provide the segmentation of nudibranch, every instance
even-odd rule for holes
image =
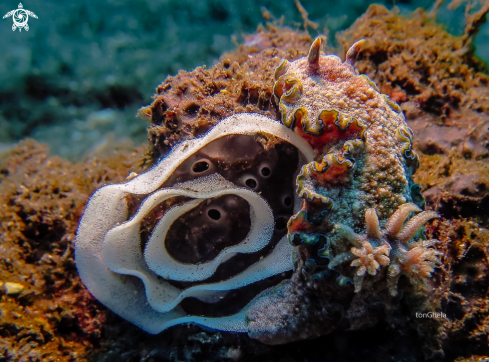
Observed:
[[[435,212],[422,211],[414,202],[419,199],[413,192],[418,191],[411,177],[418,166],[418,156],[412,147],[413,134],[407,125],[400,107],[379,91],[375,83],[365,75],[359,75],[354,64],[364,40],[357,41],[348,51],[344,63],[335,55],[324,56],[320,53],[321,41],[318,37],[311,46],[308,56],[290,63],[285,59],[276,70],[274,92],[282,117],[282,123],[308,141],[315,152],[315,160],[303,166],[297,180],[297,193],[303,200],[302,209],[289,220],[288,227],[289,238],[295,245],[303,245],[313,249],[312,258],[316,265],[325,265],[339,272],[338,282],[343,283],[352,280],[358,293],[367,274],[373,276],[386,274],[391,294],[396,295],[396,284],[400,274],[406,274],[415,284],[423,284],[424,277],[429,276],[438,262],[436,250],[429,248],[435,241],[416,242],[412,239],[425,222],[438,216]],[[411,212],[419,213],[402,226]],[[349,269],[357,268],[353,275]],[[385,225],[380,231],[379,224]]]
[[[412,178],[419,161],[412,142],[413,134],[407,125],[400,107],[380,92],[374,82],[364,75],[359,75],[354,64],[364,40],[355,43],[347,53],[345,62],[335,55],[323,55],[319,38],[312,43],[308,56],[290,62],[283,60],[275,72],[274,96],[281,113],[280,122],[259,114],[241,113],[225,118],[202,137],[184,141],[177,145],[150,170],[123,183],[104,186],[93,194],[81,220],[76,239],[76,261],[81,279],[95,297],[113,311],[148,332],[157,333],[174,325],[189,322],[224,331],[245,332],[263,342],[277,344],[329,332],[336,314],[348,308],[354,296],[377,294],[395,299],[399,277],[404,274],[413,285],[423,285],[439,262],[440,253],[432,247],[437,240],[424,240],[422,224],[439,215],[431,211],[422,211],[420,191]],[[202,316],[210,304],[222,311]],[[236,312],[225,314],[231,303],[241,304]],[[338,302],[339,294],[343,295],[344,305]],[[349,314],[362,318],[358,310]]]

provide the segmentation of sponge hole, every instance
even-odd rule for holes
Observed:
[[[196,116],[198,113],[200,109],[200,107],[198,104],[192,103],[188,105],[187,105],[185,109],[185,112],[190,116]]]
[[[292,206],[293,199],[292,198],[290,195],[286,195],[283,199],[283,202],[284,206],[288,207]]]
[[[271,169],[267,166],[263,166],[260,171],[260,172],[263,177],[269,177],[271,173]]]
[[[252,189],[256,189],[258,185],[257,180],[251,177],[247,177],[245,180],[245,185],[250,188]]]
[[[217,221],[221,219],[221,212],[219,210],[215,209],[210,209],[207,211],[207,215],[208,215],[210,219]]]
[[[282,217],[278,217],[275,222],[275,228],[280,231],[284,230],[287,226],[288,219],[286,217],[280,216]]]
[[[210,166],[210,161],[205,159],[203,159],[194,163],[192,167],[192,171],[196,173],[200,173],[204,172],[208,170]]]

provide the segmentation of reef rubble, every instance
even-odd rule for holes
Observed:
[[[368,274],[363,282],[357,279],[354,287],[337,275],[322,275],[323,280],[312,282],[310,277],[319,264],[310,257],[319,238],[297,225],[301,246],[295,249],[295,269],[302,272],[281,275],[262,288],[280,284],[280,293],[264,294],[247,317],[254,321],[266,314],[283,335],[280,340],[255,328],[251,335],[272,344],[330,334],[324,337],[277,346],[267,346],[244,335],[204,330],[195,325],[178,326],[150,337],[99,304],[82,285],[73,263],[74,234],[89,197],[101,185],[118,183],[142,173],[181,142],[197,138],[233,113],[255,112],[277,120],[281,119],[279,103],[274,97],[290,91],[294,82],[284,83],[284,89],[274,88],[276,70],[282,58],[292,62],[308,54],[310,35],[271,24],[257,32],[249,41],[208,69],[202,67],[167,78],[158,88],[153,104],[140,110],[140,116],[150,121],[148,151],[120,151],[74,164],[48,154],[48,149],[32,141],[23,141],[3,157],[0,169],[0,246],[4,257],[0,266],[2,287],[0,330],[0,359],[25,361],[58,360],[209,360],[317,360],[332,359],[385,361],[393,359],[418,360],[483,360],[489,353],[488,340],[489,248],[488,121],[486,69],[466,47],[467,38],[452,36],[421,10],[406,17],[374,4],[352,27],[337,37],[344,51],[357,40],[366,39],[354,66],[375,81],[380,91],[399,104],[414,134],[405,136],[409,145],[398,152],[405,152],[413,147],[420,151],[419,168],[400,195],[423,195],[425,199],[413,196],[404,216],[425,207],[443,217],[426,224],[425,237],[440,242],[413,246],[418,258],[417,247],[433,251],[425,258],[438,256],[439,268],[429,270],[432,276],[413,284],[401,276],[395,291],[378,279],[370,279],[389,254],[386,243],[364,241],[405,232],[399,200],[393,200],[384,214],[364,204],[358,223],[368,222],[365,236],[349,230],[338,222],[330,227],[351,241],[352,253],[359,258],[344,264],[356,267],[358,277]],[[273,159],[273,167],[286,167],[280,156],[298,159],[295,151],[264,142],[264,151],[258,148],[259,161],[246,166],[246,156],[234,165],[217,164],[223,170],[241,171],[245,185],[260,185],[263,179],[249,173],[252,168],[263,170],[261,162]],[[172,255],[191,255],[198,263],[216,257],[193,244],[187,250],[177,245],[169,246]],[[199,211],[218,210],[240,229],[249,225],[216,202]],[[280,210],[280,216],[288,220],[296,210],[282,197],[271,208]],[[210,310],[199,302],[186,302],[183,307],[201,316]],[[197,232],[230,238],[217,224],[211,229]],[[169,232],[193,240],[180,224]],[[135,213],[142,199],[129,198],[129,213]],[[148,239],[154,225],[148,219],[141,237]],[[342,255],[334,250],[322,253],[331,260]],[[390,293],[371,295],[379,285]],[[205,167],[200,158],[192,161],[191,167]],[[238,298],[254,294],[251,289],[232,300],[239,306]],[[185,174],[178,174],[172,182],[186,182]],[[307,202],[315,219],[323,217]],[[309,174],[334,163],[316,165]],[[276,240],[286,231],[274,230]],[[180,281],[174,287],[193,287]],[[442,318],[427,317],[436,311]],[[262,190],[273,196],[278,190]],[[161,219],[161,209],[153,213]],[[198,212],[186,218],[199,218]],[[388,218],[397,213],[396,222]],[[345,172],[340,166],[335,175]]]

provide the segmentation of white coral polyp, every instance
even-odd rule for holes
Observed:
[[[186,141],[178,145],[152,169],[122,184],[104,186],[91,197],[77,231],[76,246],[76,262],[81,279],[95,297],[114,312],[150,333],[157,333],[173,325],[192,322],[216,329],[228,331],[247,332],[247,325],[245,316],[246,308],[233,316],[217,318],[189,316],[177,305],[186,297],[195,297],[206,302],[216,302],[229,290],[236,289],[263,279],[292,269],[291,253],[292,248],[285,237],[277,244],[271,253],[242,272],[222,282],[199,285],[182,290],[171,285],[165,279],[184,281],[202,281],[212,276],[219,265],[239,253],[252,253],[260,250],[269,244],[273,232],[274,220],[271,209],[263,198],[255,192],[237,187],[216,174],[169,187],[161,187],[182,163],[204,146],[222,137],[230,135],[251,135],[262,134],[274,136],[297,147],[300,154],[300,165],[313,160],[313,153],[309,145],[300,137],[279,123],[265,116],[245,113],[231,116],[223,120],[202,138]],[[245,239],[239,243],[223,250],[211,261],[194,265],[181,263],[173,259],[168,253],[165,246],[166,233],[174,221],[206,199],[228,194],[234,194],[248,201],[250,208],[251,229]],[[156,206],[165,200],[177,196],[185,196],[193,199],[166,212],[156,225],[143,253],[141,249],[140,222]],[[126,195],[147,195],[136,214],[129,221]],[[297,198],[294,205],[295,213],[301,207]]]

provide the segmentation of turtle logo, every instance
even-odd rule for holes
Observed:
[[[28,21],[29,16],[31,16],[37,19],[38,17],[33,12],[23,9],[23,5],[19,2],[18,8],[9,12],[3,16],[4,19],[11,16],[13,17],[13,23],[12,30],[14,31],[18,28],[20,33],[22,29],[23,27],[27,32],[29,29],[29,27],[27,23]]]

